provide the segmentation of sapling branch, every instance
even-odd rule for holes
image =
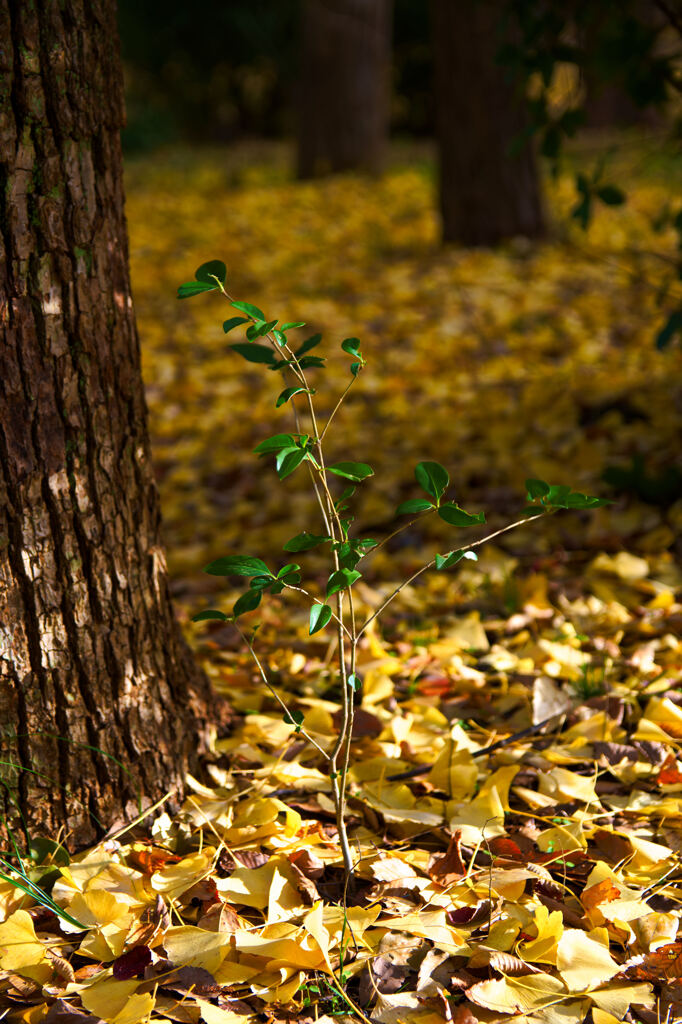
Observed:
[[[235,627],[242,638],[254,661],[265,686],[282,708],[289,719],[294,720],[289,708],[285,702],[271,684],[268,678],[263,666],[254,649],[253,646],[239,626],[234,622]],[[331,760],[329,755],[300,725],[296,727],[299,733],[328,760]]]
[[[402,590],[413,582],[428,570],[434,567],[436,563],[435,557],[404,581],[389,595],[365,622],[357,633],[358,640],[372,622],[381,614]],[[549,513],[549,509],[533,516],[528,516],[507,525],[464,547],[468,550],[478,547],[503,534],[517,527],[538,519]]]
[[[354,865],[345,820],[355,706],[357,651],[359,640],[369,627],[407,586],[433,567],[446,568],[468,552],[521,525],[542,517],[558,508],[588,508],[603,504],[603,500],[576,493],[564,486],[551,487],[541,480],[527,480],[528,502],[533,502],[523,518],[511,523],[446,556],[437,556],[397,586],[358,629],[352,587],[359,574],[354,568],[360,561],[434,511],[447,523],[460,528],[484,522],[483,514],[469,514],[452,502],[442,502],[450,481],[448,471],[437,462],[420,462],[415,469],[415,477],[429,498],[408,501],[398,509],[411,517],[376,544],[349,537],[349,522],[342,516],[343,502],[335,502],[329,484],[329,471],[359,482],[373,471],[363,463],[336,464],[327,469],[323,445],[331,425],[365,363],[356,338],[344,339],[341,348],[358,361],[351,365],[352,378],[340,394],[320,433],[314,399],[305,369],[324,362],[313,357],[300,358],[321,340],[318,334],[309,339],[295,352],[287,338],[287,330],[304,325],[285,323],[278,330],[256,306],[234,300],[224,287],[226,268],[222,261],[213,261],[197,269],[196,282],[180,286],[178,294],[181,298],[216,288],[244,315],[224,322],[225,332],[250,320],[246,339],[266,338],[277,358],[264,346],[233,345],[234,349],[252,362],[268,364],[270,368],[292,376],[297,386],[284,389],[277,401],[278,407],[290,401],[298,439],[283,434],[284,446],[259,446],[261,453],[279,452],[277,466],[281,479],[305,461],[325,529],[324,538],[305,534],[301,546],[287,545],[285,550],[302,550],[330,540],[333,571],[327,583],[327,600],[334,596],[335,611],[299,584],[298,566],[285,567],[276,578],[261,560],[239,555],[223,559],[221,568],[236,568],[238,575],[251,575],[256,602],[242,598],[241,611],[254,610],[264,589],[277,594],[284,589],[297,591],[312,601],[310,633],[323,629],[333,618],[340,689],[339,728],[329,753],[302,727],[302,713],[292,712],[272,684],[250,641],[235,623],[266,688],[304,739],[324,757],[328,768],[347,888],[353,878]],[[367,1020],[333,978],[340,994],[363,1020]],[[417,776],[427,770],[422,766],[395,779]],[[209,612],[201,617],[226,618],[222,613]],[[311,433],[302,431],[307,412]],[[496,750],[499,744],[494,744],[478,755]],[[292,454],[293,458],[287,465],[279,460]],[[304,412],[298,407],[299,398],[305,402]]]
[[[355,382],[357,378],[354,374],[350,381],[342,393],[328,418],[319,440],[322,442],[329,428],[334,417],[344,401],[349,391]]]
[[[431,508],[426,510],[394,530],[388,535],[377,542],[374,546],[360,557],[365,558],[387,544],[396,536],[408,529],[417,522],[438,510],[435,505]]]
[[[319,599],[313,597],[308,591],[301,587],[295,585],[284,583],[284,589],[296,591],[301,593],[315,602],[319,602]],[[348,638],[352,641],[353,638],[351,633],[337,614],[332,611],[331,616],[336,622],[340,624]]]

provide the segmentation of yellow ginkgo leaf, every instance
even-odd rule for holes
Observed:
[[[197,998],[196,1003],[200,1011],[202,1021],[206,1024],[249,1024],[253,1018],[213,1004],[203,999]]]
[[[328,970],[332,973],[332,967],[329,956],[330,936],[328,931],[323,922],[323,902],[319,900],[304,919],[303,926],[313,938],[319,947]]]
[[[621,1020],[625,1015],[631,1005],[642,1006],[650,1009],[656,1002],[652,986],[646,983],[639,983],[635,984],[622,984],[610,985],[604,989],[589,993],[589,998],[597,1007]]]
[[[534,925],[537,930],[537,937],[520,943],[518,950],[519,955],[525,960],[532,963],[541,963],[556,964],[558,943],[564,931],[563,922],[563,914],[559,911],[550,911],[541,903],[534,910]]]
[[[506,1013],[528,1013],[542,1008],[552,1003],[558,1003],[566,992],[565,987],[559,979],[548,975],[538,974],[514,978],[508,977],[474,984],[467,992],[468,998],[475,1003],[490,1010]]]
[[[15,910],[5,922],[0,924],[0,969],[7,971],[19,971],[23,968],[41,964],[46,957],[45,945],[37,939],[31,916],[24,910]]]
[[[189,925],[168,928],[164,935],[163,944],[169,960],[175,965],[200,967],[212,973],[219,967],[226,955],[230,946],[230,933],[211,932]]]
[[[435,947],[444,951],[457,952],[465,952],[468,948],[464,940],[454,927],[447,922],[445,910],[416,912],[381,922],[381,926],[389,928],[392,932],[404,932],[411,935],[420,936],[434,943]]]
[[[462,800],[471,798],[475,792],[478,776],[478,769],[469,752],[465,751],[452,751],[450,744],[446,744],[439,753],[427,777],[428,781],[438,790],[447,793],[450,798],[456,800]]]
[[[123,1007],[112,1020],[111,1024],[140,1024],[148,1019],[154,1007],[155,1000],[151,993],[136,993],[131,996]]]
[[[161,870],[154,873],[151,878],[151,885],[154,890],[165,895],[170,899],[175,900],[198,881],[207,875],[211,868],[215,854],[215,849],[208,847],[202,851],[186,857],[176,863],[167,865]]]
[[[140,981],[136,979],[124,981],[115,980],[107,970],[100,975],[96,975],[91,982],[83,986],[71,986],[79,994],[83,1007],[91,1013],[103,1020],[111,1023],[126,1006],[140,985]]]
[[[504,806],[495,786],[478,796],[468,804],[455,804],[453,808],[454,812],[450,819],[449,826],[451,831],[460,830],[462,843],[474,846],[479,843],[497,836],[505,835],[504,822]]]
[[[594,1024],[620,1024],[620,1019],[612,1014],[593,1005],[592,1012],[592,1017]]]
[[[611,956],[607,948],[597,937],[578,929],[566,929],[559,940],[557,952],[557,966],[559,973],[571,992],[583,992],[594,988],[608,980],[620,971],[620,967]]]

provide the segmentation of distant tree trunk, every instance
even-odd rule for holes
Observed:
[[[0,346],[0,801],[0,810],[13,828],[82,845],[96,839],[112,822],[136,815],[138,793],[145,807],[174,787],[181,792],[186,769],[195,764],[210,700],[209,686],[189,655],[173,616],[159,531],[159,503],[152,473],[138,343],[129,282],[119,132],[124,115],[114,0],[0,0],[0,313],[5,336]]]
[[[302,178],[348,170],[380,171],[388,137],[390,93],[391,0],[304,0],[302,15],[302,37],[298,105],[298,176]]]
[[[500,0],[432,0],[438,144],[440,157],[440,202],[444,240],[467,245],[491,245],[515,236],[542,237],[545,227],[536,162],[532,147],[523,137],[528,124],[524,100],[507,69],[497,63],[496,55],[502,41],[500,33],[504,7]]]

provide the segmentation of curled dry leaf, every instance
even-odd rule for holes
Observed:
[[[430,877],[441,884],[446,885],[452,881],[461,878],[467,871],[461,855],[461,842],[462,834],[461,830],[456,830],[451,838],[445,855],[434,859],[428,869]]]

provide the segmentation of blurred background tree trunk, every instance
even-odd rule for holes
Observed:
[[[113,822],[136,815],[140,796],[145,807],[172,789],[181,792],[186,771],[195,764],[211,701],[208,684],[191,657],[172,614],[160,530],[159,503],[151,466],[139,348],[130,288],[119,131],[124,117],[114,0],[37,0],[32,4],[0,0],[0,55],[4,102],[0,116],[0,307],[5,335],[0,351],[0,698],[1,813],[14,829],[65,839],[77,847],[95,840]]]
[[[534,148],[527,138],[528,116],[523,97],[510,71],[496,61],[503,38],[501,32],[504,16],[503,0],[432,0],[432,18],[437,126],[440,167],[440,204],[444,240],[465,245],[492,245],[515,236],[540,237],[546,232]]]
[[[298,106],[298,177],[305,178],[347,170],[380,171],[383,163],[388,136],[390,108],[391,0],[304,0],[302,12],[302,28]]]

